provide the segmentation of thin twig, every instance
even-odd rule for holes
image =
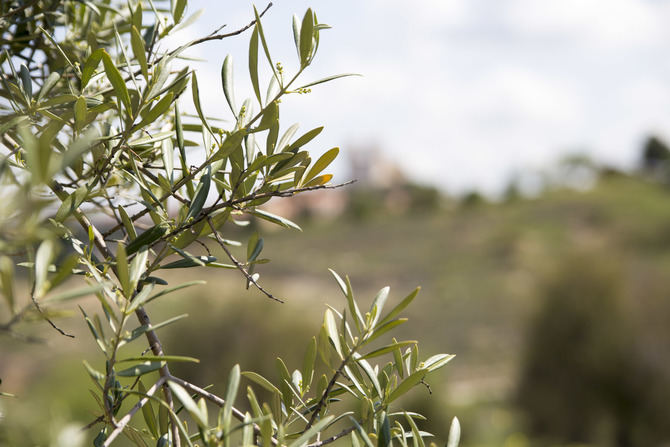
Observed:
[[[1,16],[0,17],[0,18],[4,19],[23,11],[24,10],[38,3],[39,0],[33,0],[33,1],[26,3],[23,5],[13,10],[11,10]]]
[[[215,40],[221,40],[225,38],[232,37],[238,35],[242,33],[256,24],[256,18],[247,25],[235,31],[229,33],[221,34],[216,34],[223,26],[218,29],[213,33],[209,35],[202,38],[197,39],[189,43],[189,47],[197,45],[208,41]],[[271,1],[259,15],[260,18],[271,8],[273,4]],[[176,50],[172,52],[171,51],[170,55],[174,54],[175,52],[180,50]]]
[[[355,425],[345,429],[338,433],[322,441],[320,441],[307,445],[307,447],[318,447],[329,444],[347,435],[357,428]]]
[[[82,427],[81,431],[86,431],[96,424],[102,422],[104,422],[105,418],[105,415],[100,415],[95,419],[83,427]]]
[[[209,225],[216,239],[216,240],[236,267],[245,277],[248,281],[269,298],[278,302],[284,303],[284,301],[274,296],[263,288],[244,267],[232,254],[225,245],[225,243],[220,236],[213,223],[210,217],[208,215],[207,220]]]
[[[356,347],[354,347],[349,353],[342,361],[340,365],[333,375],[329,383],[323,393],[320,400],[314,408],[311,416],[309,421],[303,431],[303,433],[309,429],[313,424],[318,416],[319,413],[323,407],[332,389],[335,384],[338,377],[343,372],[344,368],[347,364],[353,355],[355,351]]]
[[[151,396],[162,386],[163,386],[167,379],[166,377],[160,377],[158,381],[150,388],[146,391],[145,396],[141,398],[138,402],[123,418],[119,420],[115,428],[107,437],[102,446],[105,447],[109,447],[114,440],[124,429],[131,419],[133,415],[145,405],[149,401]],[[174,444],[178,446],[178,441]]]
[[[56,330],[62,335],[66,336],[67,337],[74,338],[76,337],[72,334],[67,333],[58,327],[44,312],[34,295],[30,295],[33,303],[35,307],[44,319]]]

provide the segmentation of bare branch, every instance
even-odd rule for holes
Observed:
[[[238,35],[242,33],[256,24],[256,18],[247,25],[235,31],[229,33],[219,34],[215,34],[220,30],[224,27],[223,26],[219,28],[211,34],[202,38],[197,39],[189,43],[189,47],[197,45],[208,41],[217,40],[222,40],[222,39]],[[274,5],[271,1],[258,16],[261,17]],[[176,50],[170,53],[171,55],[180,50]]]
[[[356,426],[351,426],[334,435],[327,439],[310,444],[307,445],[307,447],[318,447],[329,444],[347,435],[356,429]]]
[[[153,386],[146,391],[146,396],[140,399],[136,405],[121,419],[118,422],[115,428],[107,437],[102,447],[109,447],[114,440],[123,430],[130,421],[133,415],[145,405],[149,401],[151,396],[162,386],[166,383],[167,377],[162,376]],[[178,445],[178,440],[174,445]]]
[[[349,353],[342,361],[340,365],[333,375],[316,406],[314,407],[313,412],[303,432],[307,431],[313,424],[318,416],[319,413],[325,404],[328,397],[339,376],[343,372],[344,368],[352,357],[352,356],[355,351],[356,347],[354,347]]]
[[[277,298],[267,291],[261,286],[258,283],[248,271],[244,267],[232,254],[225,245],[224,241],[220,236],[213,223],[210,217],[207,218],[208,223],[216,239],[216,240],[225,252],[233,264],[238,268],[250,283],[254,285],[255,287],[269,298],[278,302],[283,303],[285,302],[281,299]]]
[[[153,354],[157,356],[163,356],[164,354],[160,340],[154,330],[147,330],[146,336]],[[180,447],[180,438],[177,424],[174,415],[170,412],[170,417],[172,422],[171,427],[173,442],[174,447]],[[143,307],[139,307],[135,312],[138,319],[141,325],[146,325],[151,328],[151,323],[148,315]],[[165,382],[164,384],[163,389],[166,402],[171,409],[174,409],[174,403],[171,391]],[[164,379],[171,377],[167,362],[159,369],[159,375]]]
[[[56,330],[62,335],[66,336],[67,337],[74,338],[76,337],[72,334],[67,333],[61,329],[57,326],[55,324],[44,312],[34,295],[30,295],[33,303],[35,307],[45,320]]]

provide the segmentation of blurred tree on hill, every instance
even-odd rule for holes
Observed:
[[[545,280],[541,288],[542,304],[529,329],[517,395],[517,402],[525,415],[530,433],[537,437],[538,445],[553,445],[557,443],[586,443],[597,446],[642,447],[670,442],[670,427],[660,414],[666,414],[665,408],[670,398],[670,374],[666,367],[646,361],[640,342],[644,327],[640,325],[626,296],[627,287],[623,264],[601,253],[579,253],[572,254],[562,261],[556,272]]]

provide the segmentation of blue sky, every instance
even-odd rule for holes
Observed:
[[[304,80],[345,72],[356,72],[364,75],[314,87],[312,94],[285,99],[281,119],[285,128],[298,121],[304,131],[325,123],[326,128],[312,148],[317,153],[339,145],[345,153],[375,145],[416,181],[435,184],[456,194],[476,187],[492,194],[500,191],[514,173],[547,167],[568,153],[585,152],[597,159],[620,167],[633,167],[643,138],[651,132],[670,138],[670,0],[418,0],[411,3],[395,0],[279,1],[270,10],[263,21],[273,54],[290,71],[297,65],[291,30],[291,16],[312,7],[320,20],[334,27],[323,33],[316,61]],[[212,87],[203,99],[207,114],[225,116],[226,110],[220,83],[219,66],[228,52],[235,59],[236,98],[251,96],[246,67],[248,33],[238,38],[209,43],[192,50],[191,55],[208,59],[210,63],[197,65],[200,84]],[[190,1],[189,14],[203,7],[206,11],[193,26],[174,36],[180,40],[206,34],[225,22],[231,30],[248,23],[252,16],[250,2]],[[345,157],[336,168],[341,180],[347,180]]]

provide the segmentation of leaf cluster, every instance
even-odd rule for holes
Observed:
[[[84,362],[100,415],[91,425],[102,424],[93,445],[108,446],[122,433],[138,446],[159,445],[324,445],[348,434],[355,445],[424,444],[413,413],[390,411],[390,406],[431,372],[443,366],[452,356],[438,355],[419,362],[416,341],[399,341],[371,350],[369,344],[406,321],[398,315],[415,298],[417,290],[382,317],[388,289],[380,291],[368,312],[361,315],[348,280],[333,274],[348,300],[346,311],[326,310],[320,335],[310,341],[303,367],[291,373],[279,358],[276,362],[281,380],[275,385],[258,374],[232,369],[225,399],[170,374],[170,362],[198,362],[193,357],[165,354],[158,331],[185,316],[179,315],[158,323],[151,322],[146,306],[160,306],[165,295],[203,282],[195,281],[170,287],[166,269],[215,268],[237,270],[248,287],[254,286],[269,298],[282,302],[259,284],[258,266],[269,261],[261,256],[264,238],[254,232],[246,242],[228,239],[232,227],[248,225],[250,219],[260,219],[288,229],[301,230],[296,223],[261,208],[268,200],[336,186],[327,170],[340,151],[334,147],[313,160],[307,147],[323,131],[321,126],[298,135],[298,125],[280,127],[280,102],[286,95],[307,93],[309,88],[347,75],[338,75],[304,83],[301,78],[318,53],[321,32],[328,28],[311,9],[292,22],[297,58],[293,74],[273,59],[262,23],[263,12],[254,9],[251,24],[227,34],[214,33],[165,51],[162,40],[171,33],[189,25],[199,14],[188,15],[187,0],[3,1],[0,7],[0,169],[0,288],[10,317],[0,323],[0,333],[30,341],[37,339],[16,329],[18,323],[35,318],[46,321],[63,335],[71,336],[54,323],[60,307],[89,294],[97,298],[98,312],[78,307],[104,362]],[[211,87],[201,88],[196,72],[186,65],[189,47],[240,34],[250,32],[247,69],[254,96],[237,103],[232,55],[226,56],[221,67],[221,90],[231,112],[226,122],[207,115],[200,97],[213,94]],[[251,386],[246,389],[251,413],[242,413],[234,407],[242,376],[270,392],[271,401],[260,403]],[[16,269],[26,272],[31,287],[28,300],[16,294]],[[209,418],[210,405],[221,406],[215,422]],[[389,356],[393,359],[380,367],[370,361]],[[317,358],[322,360],[326,371],[317,375]],[[141,409],[145,427],[132,418]],[[150,348],[137,355],[141,339]],[[181,112],[191,104],[195,114]],[[215,246],[224,258],[212,255]],[[123,404],[136,401],[129,411]],[[327,434],[340,427],[340,434]]]

